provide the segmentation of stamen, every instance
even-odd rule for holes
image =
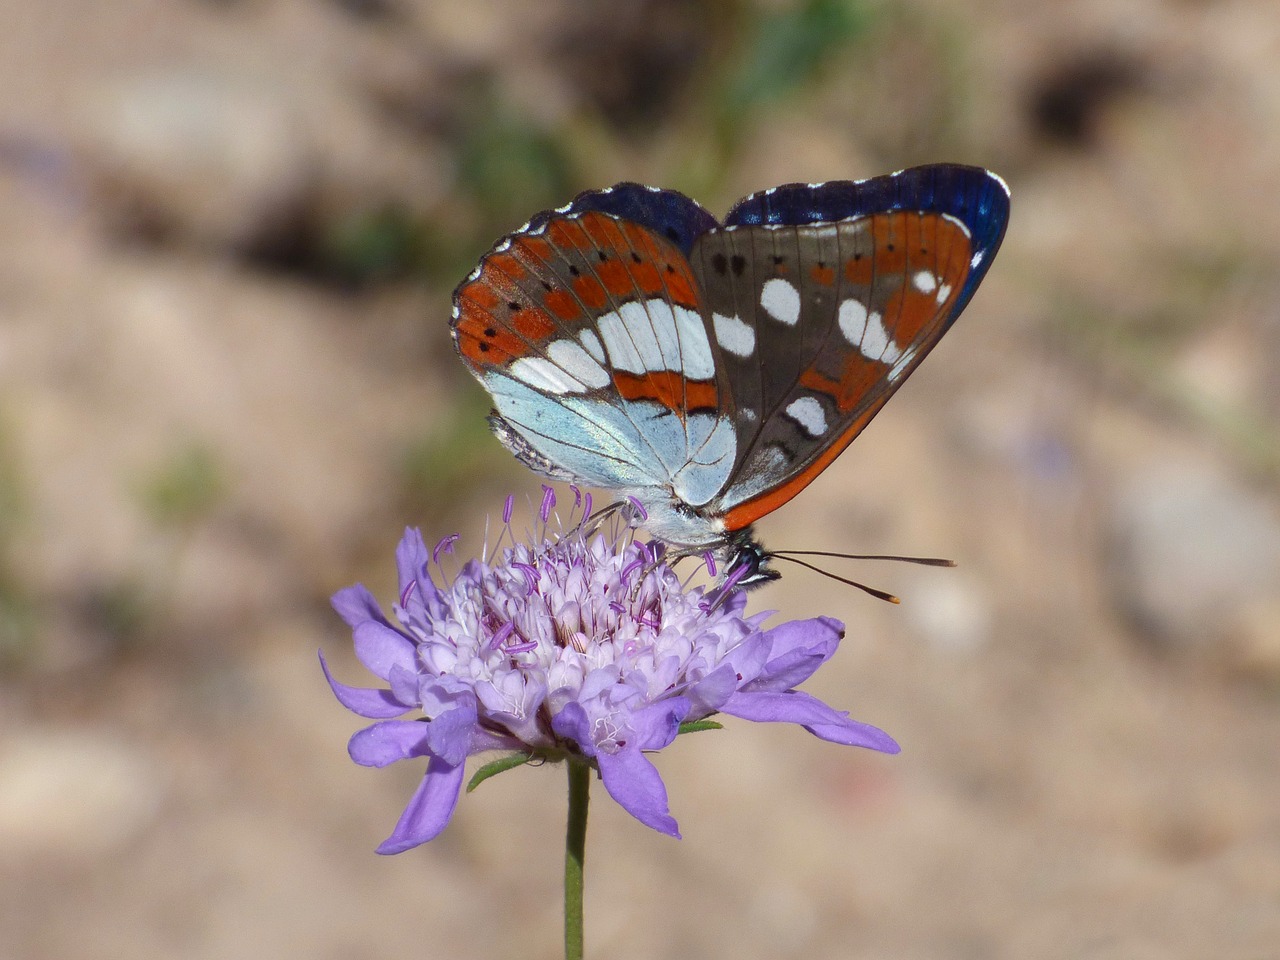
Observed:
[[[575,510],[582,504],[582,494],[580,490],[576,485],[571,483],[568,488],[573,492],[575,500],[574,504]]]
[[[522,643],[509,646],[505,648],[505,653],[510,654],[514,654],[532,651],[538,647],[536,641],[526,641]]]
[[[514,503],[515,498],[513,494],[509,494],[506,498],[502,515],[504,524],[509,524],[513,513]]]
[[[418,587],[418,580],[415,578],[406,585],[400,596],[400,608],[407,609],[410,596]]]
[[[515,630],[515,626],[513,622],[507,621],[500,626],[490,639],[486,645],[486,651],[493,651],[501,648],[506,639],[512,635]]]
[[[717,575],[717,566],[712,551],[708,551],[703,554],[704,562],[709,576],[714,577]]]
[[[556,501],[555,492],[549,485],[542,484],[543,496],[540,512],[540,516],[543,523],[547,523],[552,509],[555,505]]]
[[[627,499],[633,505],[635,512],[639,517],[642,523],[648,521],[648,513],[639,499],[634,496],[628,496]]]
[[[537,569],[533,566],[529,564],[521,562],[511,562],[510,566],[521,571],[525,577],[527,587],[525,597],[531,596],[536,590],[539,575]]]
[[[646,562],[643,558],[637,558],[625,566],[620,573],[619,578],[625,584],[628,580],[632,572],[644,567]]]
[[[460,534],[451,534],[441,539],[432,551],[432,559],[434,563],[439,564],[439,557],[441,553],[450,554],[453,552],[453,546],[460,538]]]

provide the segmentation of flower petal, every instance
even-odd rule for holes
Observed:
[[[360,583],[339,591],[331,597],[331,604],[338,614],[353,628],[369,620],[388,623],[373,595]]]
[[[659,750],[669,745],[678,734],[680,724],[690,712],[691,703],[683,697],[672,697],[629,712],[626,716],[633,733],[627,745],[643,750]]]
[[[354,628],[353,635],[356,655],[367,669],[380,679],[387,680],[393,667],[397,665],[412,671],[415,664],[416,646],[412,640],[387,625],[373,621],[367,621]]]
[[[838,744],[863,747],[890,754],[898,754],[901,750],[900,745],[887,733],[872,725],[846,718],[839,724],[820,724],[806,725],[805,729],[821,739]]]
[[[434,839],[447,825],[457,804],[463,782],[465,769],[462,764],[453,766],[433,757],[430,762],[426,773],[391,834],[375,851],[380,854],[388,855],[399,853]]]
[[[895,754],[899,749],[895,741],[878,728],[852,720],[844,713],[801,691],[774,692],[770,691],[744,691],[737,694],[721,709],[723,713],[758,722],[788,722],[800,724],[820,738],[845,745],[860,746]]]
[[[396,560],[399,589],[403,593],[410,584],[422,577],[426,569],[429,553],[419,529],[407,527],[396,549]]]
[[[363,766],[382,767],[403,759],[426,755],[428,751],[429,723],[418,720],[389,720],[374,724],[355,733],[349,741],[348,750],[352,760]]]
[[[739,675],[732,664],[725,663],[700,680],[685,688],[684,695],[692,705],[686,716],[692,719],[700,719],[718,711],[737,690]]]
[[[612,754],[600,752],[596,758],[606,790],[625,810],[642,823],[662,833],[680,839],[677,822],[670,816],[666,789],[656,768],[638,748],[630,746]]]
[[[380,688],[362,688],[345,685],[334,678],[327,665],[322,651],[319,655],[324,674],[339,702],[348,709],[361,716],[372,719],[387,719],[400,716],[412,708],[400,701],[388,690]]]
[[[430,556],[420,531],[415,528],[407,528],[397,548],[396,555],[400,596],[404,604],[404,611],[412,621],[423,623],[430,619],[447,617],[447,608],[442,604],[440,593],[430,575],[428,563]]]
[[[596,757],[596,748],[591,736],[591,723],[582,705],[575,701],[570,701],[552,719],[552,729],[559,737],[575,742],[587,757]]]
[[[831,618],[820,617],[807,620],[784,623],[768,631],[762,636],[773,645],[768,660],[759,676],[743,689],[759,690],[786,691],[802,683],[834,654],[844,634],[843,624]]]
[[[477,724],[477,713],[473,697],[470,703],[461,705],[438,716],[427,724],[429,732],[428,743],[430,752],[444,761],[453,765],[462,764],[471,751],[472,736]]]

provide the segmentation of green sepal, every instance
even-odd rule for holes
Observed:
[[[703,731],[723,729],[723,724],[713,720],[705,719],[701,720],[681,723],[678,730],[678,735]]]
[[[473,791],[484,781],[500,773],[528,763],[535,759],[535,755],[531,753],[513,753],[496,759],[485,764],[476,771],[468,783],[465,791],[469,793]]]

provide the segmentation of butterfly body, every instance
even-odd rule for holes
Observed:
[[[798,494],[848,445],[919,363],[967,304],[1000,244],[1008,220],[1008,190],[998,177],[978,168],[937,164],[870,180],[786,185],[749,196],[733,207],[723,224],[683,194],[626,183],[581,195],[558,210],[544,212],[496,244],[455,292],[452,331],[460,356],[494,399],[494,433],[520,460],[546,476],[604,488],[633,503],[649,531],[681,553],[715,552],[748,583],[773,577],[751,524]]]

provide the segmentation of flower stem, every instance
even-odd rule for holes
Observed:
[[[564,882],[565,960],[583,960],[583,876],[591,767],[585,763],[568,761],[569,795]]]

